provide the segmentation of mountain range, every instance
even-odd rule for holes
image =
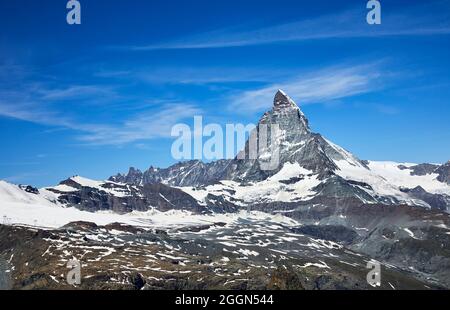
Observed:
[[[291,203],[325,199],[352,198],[363,203],[380,203],[388,205],[404,204],[448,211],[450,206],[450,162],[441,165],[380,162],[361,160],[354,155],[320,135],[311,131],[308,120],[296,104],[283,91],[277,91],[272,110],[264,114],[258,124],[279,124],[281,135],[276,139],[279,145],[280,161],[278,169],[272,170],[260,169],[261,155],[255,160],[221,160],[210,163],[195,161],[182,162],[165,169],[151,167],[144,172],[131,167],[127,174],[118,174],[109,178],[101,187],[128,191],[127,197],[139,198],[133,190],[150,200],[164,199],[158,195],[174,195],[181,198],[180,204],[169,199],[175,208],[190,209],[196,204],[200,205],[199,211],[213,210],[217,212],[228,212],[230,208],[236,210],[242,207],[255,207],[259,204],[268,204],[282,202]],[[111,203],[94,206],[83,204],[79,189],[87,186],[75,178],[71,178],[60,183],[69,187],[57,187],[48,189],[59,195],[61,202],[72,204],[76,200],[74,206],[88,210],[109,209],[121,212],[128,210],[143,210],[138,202],[120,201],[121,208],[113,201],[118,195],[110,194]],[[155,206],[153,200],[142,204]]]
[[[4,241],[13,230],[28,241],[38,252],[44,245],[54,249],[54,258],[82,255],[74,244],[86,242],[93,248],[100,244],[109,249],[106,254],[99,250],[98,256],[137,263],[142,257],[133,260],[130,253],[155,242],[159,249],[142,250],[142,255],[155,255],[165,248],[170,252],[159,256],[158,267],[143,269],[149,273],[133,273],[134,268],[113,272],[124,275],[122,284],[154,289],[162,276],[155,276],[154,268],[167,268],[163,257],[182,265],[186,274],[194,272],[187,261],[198,260],[240,270],[250,267],[251,278],[264,277],[257,270],[265,267],[275,272],[257,283],[247,280],[245,286],[230,274],[215,282],[208,282],[204,288],[253,288],[289,288],[292,283],[297,283],[292,288],[370,288],[364,280],[365,262],[374,259],[385,264],[389,282],[383,283],[382,288],[450,288],[450,161],[442,164],[416,164],[363,160],[310,129],[309,121],[299,106],[280,89],[275,96],[272,109],[262,116],[257,125],[278,124],[280,130],[276,138],[279,155],[279,167],[273,170],[263,170],[260,163],[272,155],[260,152],[257,159],[231,159],[204,163],[196,160],[181,162],[167,168],[150,167],[146,172],[131,167],[126,174],[117,174],[104,181],[97,181],[78,176],[69,177],[56,186],[39,189],[29,185],[14,185],[0,180],[0,213],[3,217],[0,252],[4,264],[13,265],[22,283],[9,279],[8,284],[14,287],[58,287],[57,274],[46,276],[43,270],[37,279],[13,258],[19,256],[17,247]],[[186,284],[180,288],[196,288],[193,278],[187,278],[178,273],[176,280]],[[114,245],[114,232],[132,243],[120,249]],[[184,260],[174,258],[194,255],[193,246],[208,246],[198,257]],[[62,239],[74,251],[69,254],[60,251]],[[116,275],[110,275],[108,288],[118,288]],[[35,255],[36,263],[42,269],[45,264]],[[85,288],[98,288],[96,283],[90,281]],[[194,243],[188,247],[179,238]],[[37,229],[40,235],[36,236],[29,232]],[[307,282],[308,277],[315,278],[314,283]],[[164,274],[166,281],[172,273],[168,272]],[[248,140],[244,152],[250,148]],[[162,229],[167,235],[158,234]],[[129,253],[119,257],[117,253]]]

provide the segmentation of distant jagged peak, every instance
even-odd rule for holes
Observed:
[[[134,167],[130,167],[129,170],[128,175],[142,174],[142,171],[141,170]]]

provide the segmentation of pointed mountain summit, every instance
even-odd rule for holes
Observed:
[[[279,89],[276,94],[274,98],[274,109],[278,109],[279,110],[289,108],[294,108],[298,109],[299,108],[295,102],[283,91]]]
[[[249,182],[265,180],[273,175],[277,174],[286,165],[297,164],[301,167],[306,169],[317,175],[322,179],[330,176],[339,169],[334,161],[344,160],[352,165],[363,166],[363,163],[349,152],[327,140],[317,133],[312,132],[309,126],[309,121],[296,103],[282,90],[278,90],[274,97],[273,108],[265,113],[258,123],[258,130],[263,125],[268,125],[268,134],[267,141],[262,141],[267,146],[263,152],[258,152],[258,160],[235,160],[231,166],[233,169],[227,171],[225,178],[243,182]],[[272,170],[268,170],[262,169],[261,162],[270,162],[277,154],[272,151],[279,150],[279,164],[277,168]],[[273,125],[277,125],[279,129],[276,134],[276,138],[272,140],[272,135]],[[245,148],[245,154],[249,154],[249,141],[247,141]]]
[[[278,124],[283,131],[287,134],[286,139],[289,140],[294,140],[297,138],[302,138],[310,133],[309,123],[308,120],[295,102],[282,90],[278,90],[274,98],[272,110],[266,112],[260,120],[258,124]]]

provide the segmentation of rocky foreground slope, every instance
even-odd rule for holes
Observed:
[[[67,261],[75,256],[83,264],[82,288],[143,288],[152,289],[185,288],[269,289],[280,288],[305,289],[362,289],[373,288],[366,282],[367,262],[374,259],[382,263],[382,288],[397,289],[450,288],[450,162],[441,165],[364,161],[318,134],[311,131],[307,118],[287,95],[280,91],[275,96],[273,108],[262,116],[259,124],[279,124],[281,134],[276,138],[280,148],[280,166],[272,171],[261,170],[261,161],[267,160],[267,153],[254,160],[222,160],[210,163],[191,161],[180,163],[165,169],[151,168],[144,172],[131,168],[127,174],[119,174],[106,181],[95,181],[78,176],[70,178],[53,187],[38,189],[28,186],[17,186],[0,181],[0,213],[4,224],[0,229],[0,286],[16,288],[73,288],[64,281]]]
[[[384,255],[387,262],[399,250],[403,256],[392,263],[383,262],[381,272],[382,278],[380,287],[371,287],[365,279],[369,270],[366,266],[371,257],[351,249],[357,235],[338,226],[288,226],[262,219],[251,221],[241,219],[232,225],[217,223],[166,230],[145,229],[116,223],[100,226],[87,222],[74,222],[52,231],[33,228],[0,226],[1,250],[2,261],[8,266],[3,288],[24,289],[185,289],[378,289],[437,289],[449,286],[448,278],[430,269],[425,256],[431,256],[446,251],[431,243],[426,246],[428,253],[421,253],[423,261],[410,268],[404,258],[410,259],[411,253],[404,253],[405,249],[386,248]],[[66,263],[76,257],[82,264],[80,285],[69,285],[66,280],[67,270]],[[432,279],[427,272],[435,272]],[[415,248],[422,247],[419,240]]]

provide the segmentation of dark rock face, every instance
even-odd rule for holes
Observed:
[[[435,173],[438,174],[437,180],[444,183],[450,184],[450,161],[442,165],[426,164],[428,163],[420,164],[415,166],[409,167],[403,166],[405,165],[400,165],[399,168],[403,170],[411,170],[411,175],[423,176],[424,175],[431,174]]]
[[[132,167],[131,167],[123,183],[135,184],[138,185],[142,184],[143,174],[141,171]]]
[[[439,167],[436,171],[439,175],[437,179],[442,182],[444,182],[448,184],[450,184],[450,161],[445,164]]]
[[[115,182],[132,184],[137,185],[163,183],[172,186],[198,186],[211,184],[220,180],[223,175],[225,170],[230,163],[228,160],[222,160],[210,163],[203,163],[197,160],[193,160],[191,161],[181,162],[165,169],[162,169],[151,167],[143,173],[139,171],[132,170],[126,175],[119,174],[108,179]]]
[[[130,283],[132,284],[135,290],[140,290],[145,286],[146,282],[145,280],[140,273],[135,273],[131,275],[129,279]]]
[[[80,209],[92,212],[110,210],[119,213],[126,213],[134,210],[139,211],[147,211],[150,207],[149,201],[141,195],[139,189],[124,185],[118,185],[115,189],[128,190],[127,195],[121,196],[116,196],[111,194],[106,191],[107,187],[105,187],[105,190],[91,187],[83,186],[70,179],[62,182],[61,184],[67,185],[78,190],[71,192],[58,192],[55,190],[51,190],[59,194],[58,200],[63,203],[76,207]],[[114,185],[110,184],[110,188]]]
[[[302,284],[302,280],[297,273],[293,270],[288,270],[280,267],[276,271],[272,273],[269,284],[269,289],[276,290],[305,290]]]
[[[433,194],[429,193],[422,188],[422,187],[419,186],[413,189],[404,189],[406,188],[400,189],[404,192],[409,194],[413,197],[421,200],[427,203],[433,208],[444,211],[446,211],[450,209],[450,196],[445,195],[441,194]]]
[[[64,229],[76,231],[83,231],[94,230],[98,228],[98,227],[95,223],[83,221],[78,221],[76,222],[72,222],[67,224],[60,228]]]
[[[440,165],[436,165],[425,163],[423,164],[421,164],[410,167],[407,167],[403,165],[400,165],[399,168],[403,170],[411,170],[411,175],[414,175],[421,176],[434,173],[439,166]]]
[[[205,200],[208,205],[211,209],[211,211],[218,213],[231,213],[235,212],[239,210],[239,207],[231,202],[227,201],[223,196],[215,196],[217,195],[208,194]]]
[[[162,184],[147,184],[142,188],[142,193],[147,200],[148,204],[155,207],[161,211],[166,211],[174,209],[180,209],[194,212],[195,213],[208,213],[204,206],[200,206],[194,198],[182,191]]]
[[[26,192],[37,195],[39,194],[39,190],[36,188],[32,186],[28,185],[19,185],[20,188]]]
[[[332,175],[325,181],[318,185],[315,189],[318,192],[320,192],[322,197],[326,197],[335,198],[337,197],[342,198],[354,198],[363,199],[367,202],[376,202],[377,200],[359,187],[365,187],[368,185],[359,182],[351,181],[346,180],[336,175]]]
[[[104,210],[110,210],[119,213],[126,213],[134,211],[147,211],[154,208],[160,211],[167,211],[173,209],[191,211],[195,213],[209,213],[209,209],[199,205],[196,200],[189,195],[178,189],[161,184],[147,184],[143,186],[106,182],[99,188],[83,186],[71,179],[69,179],[60,183],[77,189],[71,192],[59,192],[54,189],[49,189],[59,195],[58,200],[63,203],[76,207],[82,210],[93,212]]]

